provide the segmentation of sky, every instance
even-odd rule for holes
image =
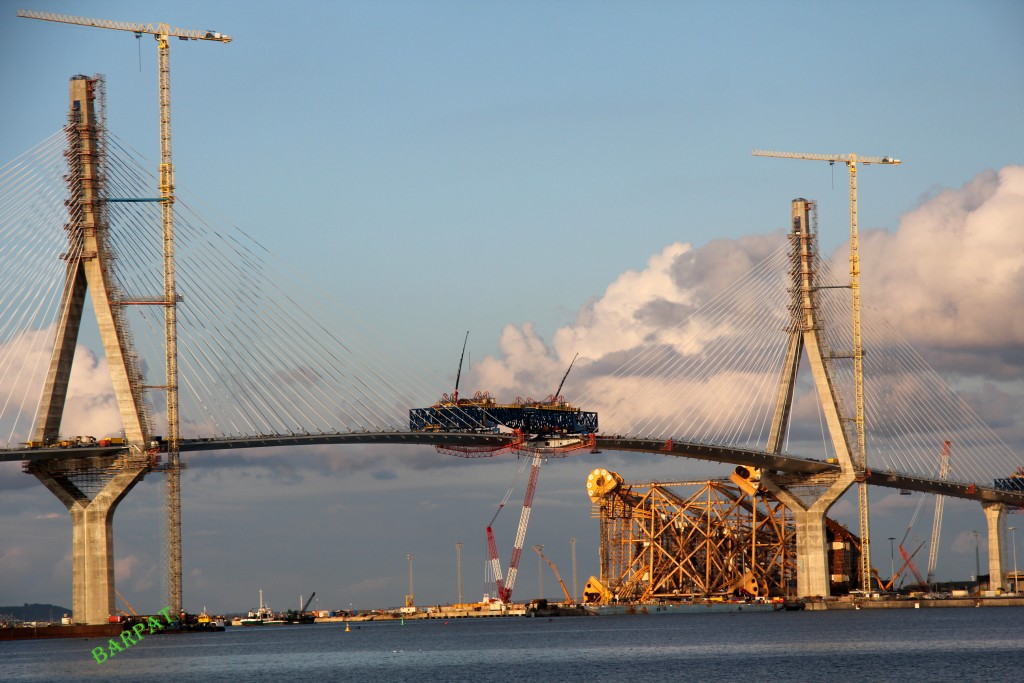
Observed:
[[[595,362],[619,351],[645,304],[697,288],[696,274],[726,272],[761,237],[785,229],[795,196],[819,201],[822,252],[841,256],[848,234],[846,172],[827,164],[751,157],[752,149],[896,156],[903,165],[861,167],[858,184],[865,300],[873,300],[1018,454],[1024,452],[1024,329],[1015,313],[1024,299],[1024,132],[1018,122],[1024,107],[1024,6],[1013,1],[867,2],[293,2],[0,2],[1,163],[6,163],[59,129],[65,119],[68,77],[78,73],[106,75],[109,129],[151,159],[158,159],[156,51],[151,37],[15,18],[17,8],[220,31],[235,38],[231,44],[171,41],[174,162],[178,189],[264,245],[283,263],[303,271],[443,377],[453,377],[464,333],[470,330],[466,386],[508,395],[552,389],[579,346]],[[265,457],[243,452],[189,456],[182,491],[186,609],[231,612],[255,607],[259,588],[274,609],[291,607],[315,589],[320,609],[399,605],[409,590],[409,554],[418,604],[457,600],[456,542],[461,542],[465,599],[483,592],[484,528],[515,476],[515,458],[465,461],[418,448],[379,447]],[[71,603],[70,527],[64,507],[15,464],[0,467],[0,604]],[[727,467],[654,456],[604,454],[552,461],[542,473],[526,543],[542,543],[572,588],[570,538],[576,538],[577,584],[597,571],[597,529],[583,485],[590,469],[606,466],[635,481],[723,476]],[[159,537],[163,487],[152,474],[122,502],[114,519],[118,589],[140,610],[157,611],[164,603]],[[975,531],[985,527],[977,504],[948,500],[938,579],[967,579],[975,572]],[[887,569],[886,537],[902,538],[919,499],[873,489],[874,566]],[[516,596],[535,597],[539,580],[532,553],[525,556]],[[856,529],[856,495],[847,494],[832,515]],[[518,509],[503,511],[498,545],[509,546]],[[544,567],[544,593],[558,596],[553,576]]]

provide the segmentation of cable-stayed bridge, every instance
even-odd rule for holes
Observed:
[[[931,492],[979,500],[989,521],[990,572],[998,586],[1002,575],[1000,522],[1007,506],[1024,506],[1024,491],[1003,485],[1020,460],[880,317],[864,313],[864,458],[857,449],[849,289],[818,254],[813,201],[793,201],[791,230],[742,277],[699,307],[688,301],[665,302],[666,325],[655,338],[638,340],[613,368],[582,362],[573,380],[573,405],[558,396],[500,403],[485,394],[439,397],[448,383],[417,364],[393,339],[407,334],[396,320],[393,330],[374,330],[343,310],[345,296],[321,291],[309,279],[278,264],[273,254],[235,228],[215,222],[185,199],[175,201],[174,261],[178,287],[173,302],[165,297],[166,243],[160,232],[162,200],[150,165],[108,130],[95,106],[100,80],[75,77],[67,127],[0,170],[0,288],[0,400],[0,460],[19,461],[69,507],[75,531],[75,615],[85,621],[105,620],[113,604],[111,517],[118,501],[148,472],[177,473],[161,435],[168,434],[165,315],[172,308],[177,318],[176,353],[178,398],[175,452],[324,444],[407,443],[476,456],[517,449],[540,456],[558,456],[600,449],[657,453],[737,464],[749,481],[783,501],[797,516],[800,594],[828,595],[823,515],[853,483]],[[577,414],[584,408],[601,416],[593,435],[540,422],[525,430],[497,420],[498,408]],[[77,340],[92,333],[102,345],[111,384],[97,399],[74,375],[89,360]],[[122,432],[95,435],[96,402],[113,395]],[[424,428],[410,412],[429,408],[444,421]],[[952,442],[948,472],[940,469],[940,449],[944,441]]]

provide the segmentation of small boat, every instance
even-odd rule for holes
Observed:
[[[258,609],[249,611],[247,616],[238,620],[239,624],[243,626],[266,625],[282,624],[287,623],[282,619],[277,618],[270,608],[265,605],[263,601],[263,591],[259,590],[260,600],[260,604]]]
[[[211,617],[207,612],[205,605],[202,612],[197,616],[197,622],[200,628],[211,630],[223,630],[226,625],[225,621],[223,619]]]

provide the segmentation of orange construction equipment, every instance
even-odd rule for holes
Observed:
[[[568,591],[560,574],[555,564],[542,553],[539,546],[533,545],[532,548],[551,568],[559,583],[565,597],[565,601],[567,605],[575,604],[575,601]]]

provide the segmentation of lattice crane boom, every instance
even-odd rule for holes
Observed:
[[[167,24],[120,22],[111,20],[90,18],[29,10],[18,10],[17,15],[19,17],[100,28],[125,31],[137,34],[149,34],[157,36],[175,37],[191,40],[207,40],[227,43],[232,42],[232,37],[213,31],[206,31],[186,29],[171,27]]]
[[[498,597],[501,603],[508,603],[515,584],[536,488],[542,459],[540,456],[532,456],[531,470],[527,486],[516,536],[507,574],[503,583],[498,552],[492,529],[494,520],[508,499],[508,493],[486,529],[486,533],[491,567],[496,581]]]
[[[18,9],[17,17],[130,32],[139,36],[144,33],[155,36],[158,49],[159,122],[161,155],[160,170],[160,195],[162,226],[163,277],[164,291],[162,300],[155,302],[165,309],[165,386],[167,425],[167,461],[165,471],[167,478],[168,589],[171,611],[177,614],[182,611],[182,584],[180,518],[180,489],[178,371],[176,308],[177,301],[174,259],[174,176],[172,160],[169,37],[185,40],[200,40],[229,43],[232,37],[213,31],[190,30],[172,27],[165,23],[149,24],[124,22]]]
[[[905,565],[910,569],[918,583],[919,588],[926,589],[927,585],[925,580],[921,576],[919,571],[913,561],[913,557],[920,549],[923,545],[919,545],[913,554],[908,554],[903,545],[901,543],[898,549],[904,560]]]
[[[753,156],[836,162],[847,164],[849,174],[850,230],[850,285],[852,301],[852,350],[854,377],[856,445],[853,455],[853,463],[859,483],[858,496],[860,519],[861,553],[860,572],[863,591],[870,591],[871,575],[870,532],[866,475],[868,468],[866,449],[863,388],[863,356],[861,332],[860,278],[857,200],[857,163],[870,164],[899,165],[902,161],[888,156],[876,157],[853,154],[818,154],[754,150]]]
[[[515,584],[520,559],[524,544],[526,532],[532,508],[532,504],[535,492],[542,459],[538,456],[534,456],[518,527],[506,580],[505,595],[502,602],[508,602]]]
[[[751,153],[755,156],[798,159],[848,163],[881,164],[898,165],[903,163],[899,160],[888,156],[859,156],[855,154],[823,154],[780,152],[761,150],[755,150]]]
[[[562,589],[566,605],[571,605],[574,601],[567,588],[555,564],[547,557],[542,553],[541,546],[535,545],[531,546],[531,547],[549,566],[552,570]]]

